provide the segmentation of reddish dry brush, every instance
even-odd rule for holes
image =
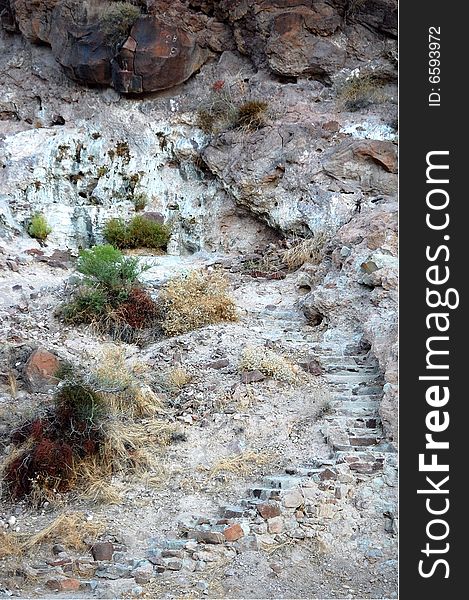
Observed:
[[[157,320],[159,313],[158,306],[144,289],[135,286],[130,292],[127,300],[120,305],[116,312],[117,316],[133,329],[141,330],[147,327],[151,327]]]
[[[46,414],[23,424],[12,432],[10,439],[17,450],[5,468],[3,476],[10,494],[15,499],[30,495],[36,483],[43,489],[61,492],[67,491],[72,487],[75,480],[75,461],[97,455],[102,445],[103,437],[100,418],[105,414],[99,397],[91,388],[81,381],[66,381],[57,392],[53,408]]]

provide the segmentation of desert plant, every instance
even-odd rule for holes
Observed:
[[[85,284],[91,287],[99,286],[107,290],[120,290],[123,288],[130,288],[137,280],[140,274],[149,268],[145,265],[141,265],[137,257],[126,257],[117,249],[110,245],[98,246],[82,251],[77,263],[77,269],[84,277]]]
[[[252,371],[257,370],[266,375],[275,379],[292,382],[297,378],[297,373],[293,365],[283,357],[272,351],[262,346],[248,346],[243,350],[239,364],[241,370],[246,371]]]
[[[98,288],[94,289],[89,287],[83,286],[76,293],[73,299],[66,303],[58,310],[58,314],[67,322],[73,324],[88,324],[96,322],[106,313],[107,305],[107,297],[104,291]]]
[[[169,228],[165,225],[139,215],[136,215],[127,225],[123,219],[112,219],[106,223],[103,234],[106,240],[111,244],[117,248],[123,249],[146,248],[154,248],[158,249],[165,248],[169,240],[170,233]]]
[[[268,103],[264,101],[254,100],[250,100],[240,105],[237,109],[236,122],[237,127],[253,131],[260,129],[266,125],[266,112],[268,107]]]
[[[104,399],[107,407],[113,415],[124,415],[134,417],[151,417],[164,412],[161,399],[142,378],[138,373],[138,365],[128,366],[126,362],[124,353],[120,347],[109,345],[104,348],[99,361],[99,366],[94,375],[95,383]]]
[[[371,73],[372,74],[357,74],[350,77],[343,83],[338,92],[337,96],[339,104],[348,111],[353,112],[366,108],[375,103],[382,101],[383,95],[380,90],[381,84],[379,77]]]
[[[44,215],[40,213],[36,213],[32,218],[30,224],[28,228],[28,232],[30,236],[41,241],[47,240],[48,235],[52,232],[52,228],[48,224],[46,219]]]
[[[104,7],[98,15],[102,29],[109,44],[117,44],[126,37],[130,29],[142,13],[140,8],[128,2],[114,2]]]
[[[307,263],[318,265],[324,257],[325,247],[330,238],[330,234],[325,230],[317,231],[312,237],[306,239],[294,241],[290,247],[283,252],[282,259],[283,263],[290,269],[296,269]]]
[[[148,195],[143,192],[141,192],[133,195],[133,203],[136,211],[143,211],[146,207],[148,204]]]
[[[62,374],[66,379],[61,383],[48,410],[21,424],[10,436],[13,450],[5,462],[2,475],[8,491],[13,498],[28,497],[30,501],[47,498],[54,494],[67,492],[77,485],[93,485],[94,497],[109,495],[109,486],[100,483],[102,478],[109,477],[118,470],[127,469],[140,470],[153,464],[155,447],[167,445],[174,440],[174,426],[162,420],[155,419],[156,413],[164,413],[160,398],[126,365],[122,351],[116,349],[104,354],[97,372],[85,375],[73,367]],[[145,422],[137,421],[140,417],[152,417]]]
[[[235,304],[228,294],[228,281],[223,275],[213,272],[193,271],[188,275],[178,277],[169,281],[160,293],[159,300],[161,312],[163,316],[161,325],[164,332],[168,335],[178,335],[211,324],[226,321],[233,321],[237,320]]]

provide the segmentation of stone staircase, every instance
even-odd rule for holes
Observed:
[[[379,415],[379,407],[383,392],[383,379],[377,361],[366,352],[348,355],[337,355],[332,348],[326,349],[317,346],[312,352],[319,360],[323,368],[323,378],[327,383],[332,395],[331,413],[325,416],[321,431],[330,449],[329,459],[320,458],[289,468],[285,472],[265,476],[248,488],[245,496],[235,505],[221,505],[218,518],[194,517],[192,523],[180,525],[181,540],[170,542],[179,546],[181,565],[197,559],[197,571],[201,566],[201,559],[214,553],[218,556],[230,557],[246,549],[259,549],[262,545],[262,538],[267,537],[302,539],[308,535],[308,528],[302,528],[302,510],[313,511],[316,500],[314,493],[318,486],[335,490],[335,498],[342,499],[341,489],[345,471],[349,480],[371,477],[381,472],[388,457],[393,464],[394,448],[385,440]],[[175,567],[166,565],[165,552],[164,548],[156,550],[156,556],[150,560],[161,570],[167,570]],[[289,529],[294,521],[294,527]]]

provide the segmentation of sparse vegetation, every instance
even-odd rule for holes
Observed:
[[[28,232],[30,236],[41,241],[46,240],[49,235],[52,231],[52,229],[49,225],[44,215],[40,213],[36,213],[32,218],[30,224],[28,228]]]
[[[70,300],[57,309],[57,315],[72,324],[92,324],[99,330],[110,334],[116,338],[132,341],[138,332],[154,326],[158,313],[157,305],[142,286],[138,282],[139,275],[147,269],[147,265],[142,265],[137,257],[126,257],[117,249],[110,245],[105,245],[82,251],[77,264],[77,270],[83,277]]]
[[[136,211],[142,211],[145,209],[149,202],[148,197],[144,192],[139,192],[141,193],[134,194],[133,199],[134,206]]]
[[[316,232],[312,237],[306,239],[294,241],[288,249],[283,252],[282,261],[289,269],[296,269],[307,263],[318,265],[324,257],[325,246],[330,238],[330,235],[326,230]]]
[[[263,100],[249,99],[246,95],[244,82],[235,81],[231,84],[221,79],[213,84],[211,93],[208,99],[199,109],[197,113],[197,125],[206,133],[218,133],[236,128],[248,131],[253,131],[265,127],[268,103]]]
[[[99,369],[94,373],[88,373],[69,368],[62,374],[65,378],[57,390],[52,403],[46,411],[27,420],[12,432],[10,440],[14,448],[4,465],[3,476],[8,492],[12,498],[26,497],[34,504],[39,504],[45,500],[84,485],[88,488],[93,484],[95,497],[104,498],[106,489],[111,492],[101,481],[122,470],[131,471],[151,467],[155,446],[170,444],[173,438],[174,427],[166,421],[154,417],[164,411],[161,400],[145,382],[139,377],[134,369],[127,367],[122,351],[117,348],[107,348],[99,362]]]
[[[228,294],[228,281],[223,275],[216,273],[211,273],[200,271],[194,271],[188,275],[176,278],[167,283],[160,295],[159,300],[163,319],[161,325],[164,332],[168,335],[179,335],[206,325],[227,321],[233,321],[237,320],[236,308],[234,303]]]
[[[240,128],[246,129],[251,131],[260,129],[266,125],[266,113],[268,106],[268,102],[256,100],[251,100],[244,103],[237,108],[236,126]]]
[[[353,112],[366,108],[375,103],[382,101],[383,95],[381,91],[381,83],[378,77],[372,74],[360,74],[352,76],[344,82],[338,92],[338,102],[346,110]]]
[[[246,371],[252,371],[257,370],[266,375],[278,380],[292,382],[297,378],[297,371],[291,363],[278,354],[262,346],[249,346],[244,349],[241,356],[239,365],[241,370]]]
[[[98,14],[99,20],[106,37],[109,44],[117,44],[123,40],[128,34],[130,29],[139,17],[141,13],[140,8],[128,2],[113,2],[104,6]]]
[[[104,229],[104,236],[107,241],[117,248],[122,249],[148,248],[159,249],[166,248],[170,235],[170,231],[167,226],[137,214],[128,224],[122,219],[112,219],[108,221]]]

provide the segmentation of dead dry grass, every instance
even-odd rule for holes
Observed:
[[[81,512],[70,512],[60,514],[47,526],[32,536],[28,536],[27,540],[19,544],[21,553],[27,553],[42,543],[47,542],[60,543],[69,549],[80,551],[86,550],[93,541],[106,530],[106,524],[101,520],[96,519],[88,520],[85,514]]]
[[[17,533],[6,530],[8,531],[0,531],[0,560],[7,558],[16,557],[20,556],[22,552],[21,544],[18,537]]]
[[[249,450],[238,454],[222,458],[209,469],[209,476],[213,478],[221,473],[226,473],[247,476],[255,472],[260,468],[272,464],[276,458],[275,452],[265,451],[257,451]]]
[[[127,365],[123,349],[111,344],[105,346],[98,360],[99,367],[96,371],[97,386],[107,406],[112,414],[121,414],[132,417],[150,417],[164,413],[163,402],[159,397],[143,379],[142,375],[145,371],[144,366],[138,363],[132,366]]]
[[[105,471],[143,473],[154,468],[157,457],[155,448],[169,445],[176,430],[176,426],[163,420],[152,419],[139,422],[123,422],[119,420],[110,420],[105,427],[105,437],[99,463]]]
[[[160,295],[160,300],[164,317],[162,323],[162,328],[167,335],[179,335],[207,325],[227,321],[237,321],[237,316],[235,304],[228,294],[228,281],[223,274],[204,271],[194,271],[186,276],[178,277],[168,282]]]
[[[242,371],[252,371],[257,370],[265,375],[281,381],[294,382],[298,377],[298,369],[286,359],[278,354],[262,346],[248,346],[243,351],[240,358],[239,366]]]
[[[325,246],[330,238],[330,234],[325,230],[323,231],[318,231],[313,237],[302,240],[295,241],[290,248],[284,251],[282,258],[285,265],[290,269],[297,269],[307,262],[318,266],[324,257]]]

